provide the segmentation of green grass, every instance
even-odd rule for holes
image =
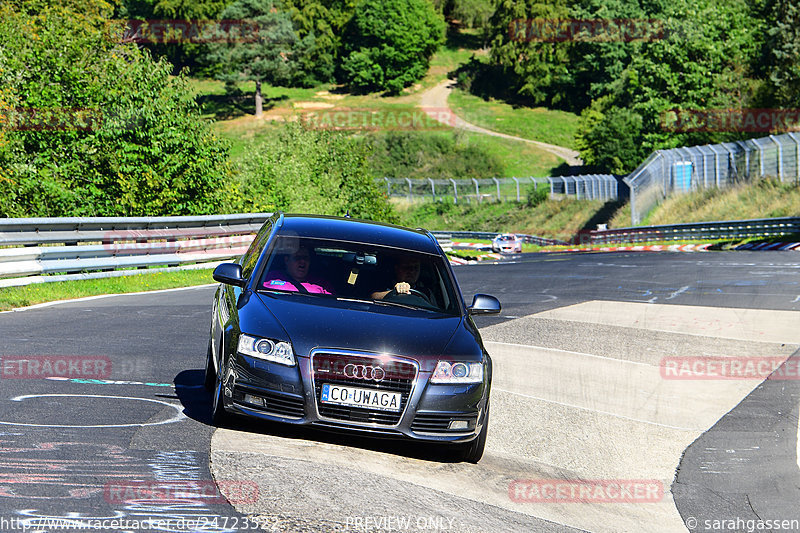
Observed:
[[[172,288],[193,286],[214,283],[211,275],[212,269],[161,272],[119,277],[59,282],[40,283],[19,287],[0,288],[0,311],[46,302],[77,298],[96,295],[130,293]]]
[[[582,229],[595,229],[597,224],[606,221],[620,205],[594,200],[580,200],[566,198],[559,200],[548,200],[534,207],[527,207],[524,203],[506,202],[501,203],[493,202],[452,204],[451,202],[423,202],[410,204],[401,200],[393,202],[400,216],[400,224],[412,227],[421,227],[431,230],[448,230],[504,232],[521,233],[568,241]]]
[[[789,182],[782,184],[774,178],[766,178],[755,182],[728,189],[707,189],[684,194],[676,194],[666,199],[647,216],[641,225],[658,225],[697,222],[800,216],[800,189],[796,183]],[[630,208],[626,210],[618,212],[610,222],[609,227],[627,227],[631,225]]]
[[[528,143],[480,134],[481,133],[463,132],[464,142],[471,143],[482,148],[502,161],[504,168],[503,176],[486,176],[489,177],[542,177],[552,175],[552,171],[563,163],[563,160],[554,155]]]
[[[516,107],[498,100],[488,101],[456,88],[450,95],[448,102],[451,108],[458,116],[469,122],[490,130],[529,139],[575,149],[574,138],[578,122],[578,115],[569,112],[539,108]]]

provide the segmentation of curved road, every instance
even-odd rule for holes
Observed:
[[[238,531],[256,524],[273,531],[686,531],[685,520],[734,517],[793,518],[797,444],[797,396],[790,381],[666,379],[663,361],[674,356],[751,357],[783,362],[798,350],[799,263],[791,253],[521,254],[508,263],[457,267],[456,272],[466,298],[479,291],[497,294],[505,306],[503,316],[479,321],[496,365],[491,425],[486,456],[477,466],[454,462],[442,451],[404,443],[366,440],[247,422],[215,432],[208,422],[208,399],[200,387],[213,288],[108,297],[0,314],[2,368],[0,404],[0,520],[21,519],[43,531],[62,531],[46,521],[86,522],[93,519],[154,520],[159,531],[196,531],[203,523],[213,531]],[[639,503],[621,503],[594,495],[578,501],[533,501],[559,482],[564,491],[589,482],[597,491],[616,483],[643,490]],[[43,379],[46,362],[72,364],[85,375],[67,380]],[[233,506],[212,489],[212,473]]]
[[[483,134],[532,144],[563,159],[571,166],[583,166],[582,162],[577,151],[560,146],[510,135],[486,129],[468,122],[457,116],[449,107],[448,98],[453,88],[454,80],[446,80],[421,94],[420,107],[431,117],[440,122],[449,126]]]

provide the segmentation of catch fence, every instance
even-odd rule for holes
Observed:
[[[649,158],[624,180],[630,188],[631,218],[632,225],[640,224],[651,210],[661,201],[671,195],[710,187],[725,188],[756,179],[771,176],[783,182],[800,183],[800,136],[794,133],[785,134],[725,143],[654,151]]]

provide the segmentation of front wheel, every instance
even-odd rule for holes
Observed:
[[[212,399],[212,423],[218,427],[223,426],[228,419],[229,416],[224,407],[224,387],[223,378],[224,374],[220,368],[220,372],[216,374],[215,382]]]
[[[204,382],[204,388],[209,392],[213,392],[216,380],[216,373],[213,359],[212,344],[211,340],[209,340],[207,351],[207,356],[205,373]]]
[[[483,455],[488,431],[489,415],[489,404],[487,400],[482,429],[476,438],[472,441],[466,444],[462,449],[462,461],[477,464]]]

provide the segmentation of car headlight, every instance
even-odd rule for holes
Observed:
[[[242,354],[257,358],[266,360],[289,366],[295,366],[295,357],[291,345],[287,342],[271,340],[271,339],[253,337],[242,333],[239,337],[237,351]]]
[[[450,362],[446,361],[439,361],[433,374],[430,380],[431,383],[479,383],[483,381],[483,363]]]

